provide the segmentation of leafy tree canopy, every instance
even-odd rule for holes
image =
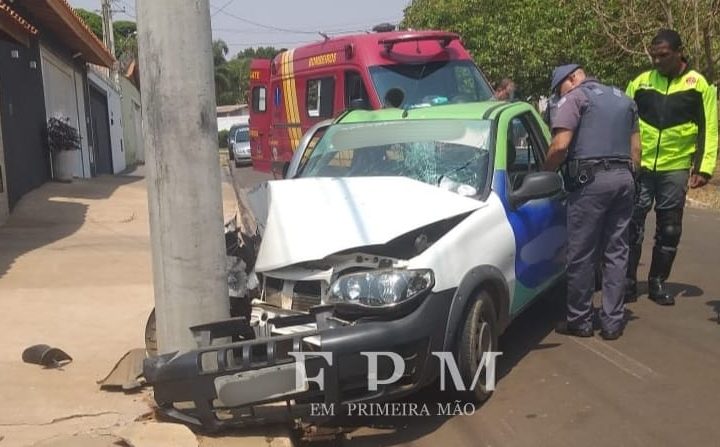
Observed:
[[[215,72],[216,97],[218,105],[226,105],[242,103],[246,102],[247,95],[249,88],[250,62],[252,58],[271,58],[278,54],[281,50],[270,47],[247,48],[237,53],[235,57],[229,60],[225,59],[229,52],[227,44],[221,40],[217,40],[213,42],[213,56]]]
[[[406,9],[402,26],[419,29],[439,29],[458,32],[477,63],[493,83],[507,76],[514,79],[524,99],[547,95],[552,68],[561,63],[578,62],[604,82],[623,87],[642,70],[649,68],[649,59],[646,52],[649,41],[659,27],[676,27],[686,41],[686,49],[692,43],[691,58],[700,60],[708,53],[717,58],[717,39],[719,13],[716,0],[690,0],[686,2],[676,2],[669,0],[590,0],[590,4],[564,0],[413,0]],[[704,72],[712,80],[716,78],[711,67],[718,65],[718,59],[711,63],[704,62]]]

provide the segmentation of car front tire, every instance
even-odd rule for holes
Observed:
[[[481,291],[469,306],[458,342],[458,364],[465,386],[470,387],[477,371],[481,364],[483,353],[497,351],[498,343],[498,331],[497,318],[492,299],[486,291]],[[463,396],[466,400],[480,403],[486,401],[492,394],[491,390],[486,389],[485,378],[488,370],[483,369],[475,387],[464,392]]]

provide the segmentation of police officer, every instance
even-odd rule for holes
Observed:
[[[630,228],[630,257],[627,274],[626,301],[635,301],[637,297],[637,281],[636,274],[640,258],[646,217],[654,201],[656,216],[655,242],[648,278],[649,298],[660,305],[674,305],[674,298],[667,290],[664,283],[670,273],[682,231],[682,216],[688,184],[693,188],[705,186],[715,168],[718,144],[717,91],[701,74],[691,69],[682,52],[682,42],[678,32],[665,29],[659,31],[651,42],[650,54],[655,68],[641,74],[628,85],[627,94],[637,102],[642,142],[642,166],[638,178],[638,192]]]
[[[600,311],[601,337],[612,341],[622,335],[624,327],[623,297],[628,256],[628,225],[631,217],[635,190],[633,176],[634,164],[639,162],[640,148],[637,113],[634,102],[620,90],[600,83],[595,79],[587,76],[578,64],[558,66],[553,73],[551,90],[560,96],[552,110],[550,119],[553,136],[544,168],[554,172],[564,163],[565,183],[568,190],[567,219],[568,244],[567,257],[567,317],[555,328],[558,333],[582,337],[593,336],[592,313],[592,297],[594,290],[595,266],[599,260],[602,265],[602,307]]]

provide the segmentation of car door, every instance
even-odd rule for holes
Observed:
[[[512,316],[518,312],[554,282],[565,270],[565,251],[567,243],[566,226],[565,199],[563,195],[542,199],[532,200],[515,207],[510,204],[509,195],[520,187],[528,174],[541,171],[548,146],[548,136],[541,125],[537,114],[521,108],[512,108],[499,116],[496,142],[498,158],[496,162],[496,177],[494,187],[502,200],[515,237],[516,252],[515,261],[515,286],[510,310]]]

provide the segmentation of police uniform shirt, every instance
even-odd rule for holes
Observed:
[[[564,128],[573,132],[573,138],[568,151],[568,159],[630,158],[630,138],[639,129],[637,107],[634,101],[617,88],[604,85],[593,79],[588,79],[558,100],[552,120],[553,131]]]
[[[553,107],[552,113],[550,114],[551,122],[551,128],[553,131],[560,129],[575,130],[578,126],[583,112],[589,103],[589,100],[583,88],[577,87],[561,97]],[[634,115],[632,133],[639,132],[638,122],[637,107],[634,103],[632,104]],[[582,85],[598,83],[595,79],[587,79]]]

